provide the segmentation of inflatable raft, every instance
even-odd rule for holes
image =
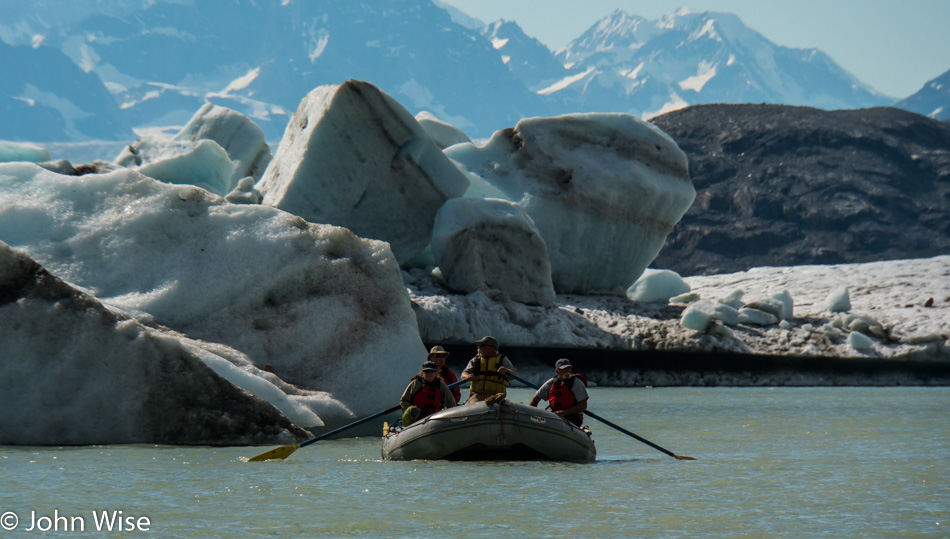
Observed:
[[[382,458],[388,460],[542,460],[588,462],[596,459],[596,449],[589,430],[580,428],[549,411],[521,403],[502,400],[491,404],[481,402],[459,406],[435,413],[407,427],[385,426],[382,444]]]

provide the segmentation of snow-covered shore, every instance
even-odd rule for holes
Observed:
[[[863,361],[878,360],[950,364],[950,255],[928,259],[892,261],[850,265],[759,268],[739,273],[685,278],[693,293],[704,299],[721,299],[738,289],[746,300],[763,299],[787,290],[794,300],[793,318],[781,324],[763,327],[736,325],[728,337],[696,332],[679,324],[684,306],[641,303],[614,296],[558,296],[554,307],[529,306],[509,301],[490,291],[456,295],[442,288],[437,279],[421,272],[404,275],[425,343],[466,344],[485,334],[493,334],[507,348],[544,348],[584,350],[710,354],[709,373],[719,370],[715,354],[788,357],[790,367],[785,375],[774,367],[772,378],[761,378],[765,385],[825,385],[830,382],[794,370],[802,358]],[[836,318],[847,314],[828,312],[825,303],[832,291],[848,287],[852,306],[850,312],[879,320],[887,335],[873,340],[870,349],[858,350],[848,343],[847,332],[834,327]],[[638,379],[637,368],[614,370],[617,385],[653,385],[658,380]],[[672,373],[667,383],[697,384],[696,377],[705,375],[693,373],[690,379],[679,379]],[[731,385],[738,380],[710,379],[697,385]],[[890,377],[898,384],[900,375],[873,375]]]

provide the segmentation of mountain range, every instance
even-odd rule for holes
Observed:
[[[51,0],[7,0],[5,21],[0,23],[0,40],[14,47],[3,56],[18,58],[3,84],[0,105],[8,121],[0,122],[0,139],[47,141],[129,138],[129,125],[138,133],[179,128],[207,101],[250,115],[264,129],[268,139],[276,142],[301,99],[314,87],[354,79],[369,80],[415,113],[425,109],[479,139],[528,117],[592,111],[624,112],[643,117],[699,103],[778,103],[832,109],[891,105],[895,101],[864,85],[817,49],[790,49],[773,44],[732,14],[680,10],[654,22],[616,10],[555,54],[512,22],[500,21],[485,25],[433,0],[321,0],[78,0],[67,3]],[[92,90],[84,75],[97,75],[107,92]],[[76,118],[105,118],[105,126],[90,127]],[[72,61],[79,71],[59,68],[60,55]],[[30,97],[31,88],[42,89],[43,100]]]
[[[926,83],[922,89],[905,99],[898,102],[895,106],[900,108],[918,113],[941,121],[950,121],[950,69],[938,77]]]

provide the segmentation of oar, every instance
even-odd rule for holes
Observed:
[[[660,446],[601,417],[588,410],[584,410],[582,413],[586,414],[593,418],[598,420],[607,425],[644,443],[666,454],[679,460],[697,460],[691,457],[678,455]],[[536,389],[540,389],[540,387],[520,377],[509,372],[508,375],[528,386]]]
[[[397,405],[380,412],[346,425],[303,442],[297,445],[285,446],[281,446],[256,456],[248,459],[248,462],[256,462],[270,460],[283,460],[289,456],[298,449],[314,443],[364,423],[400,409],[401,405]],[[448,386],[450,388],[460,385],[463,382],[459,381]]]

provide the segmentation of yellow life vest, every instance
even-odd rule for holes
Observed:
[[[506,388],[508,384],[508,380],[506,376],[496,371],[501,365],[504,357],[500,354],[489,358],[478,356],[477,355],[473,373],[475,377],[471,383],[470,390],[473,393],[506,393]]]

